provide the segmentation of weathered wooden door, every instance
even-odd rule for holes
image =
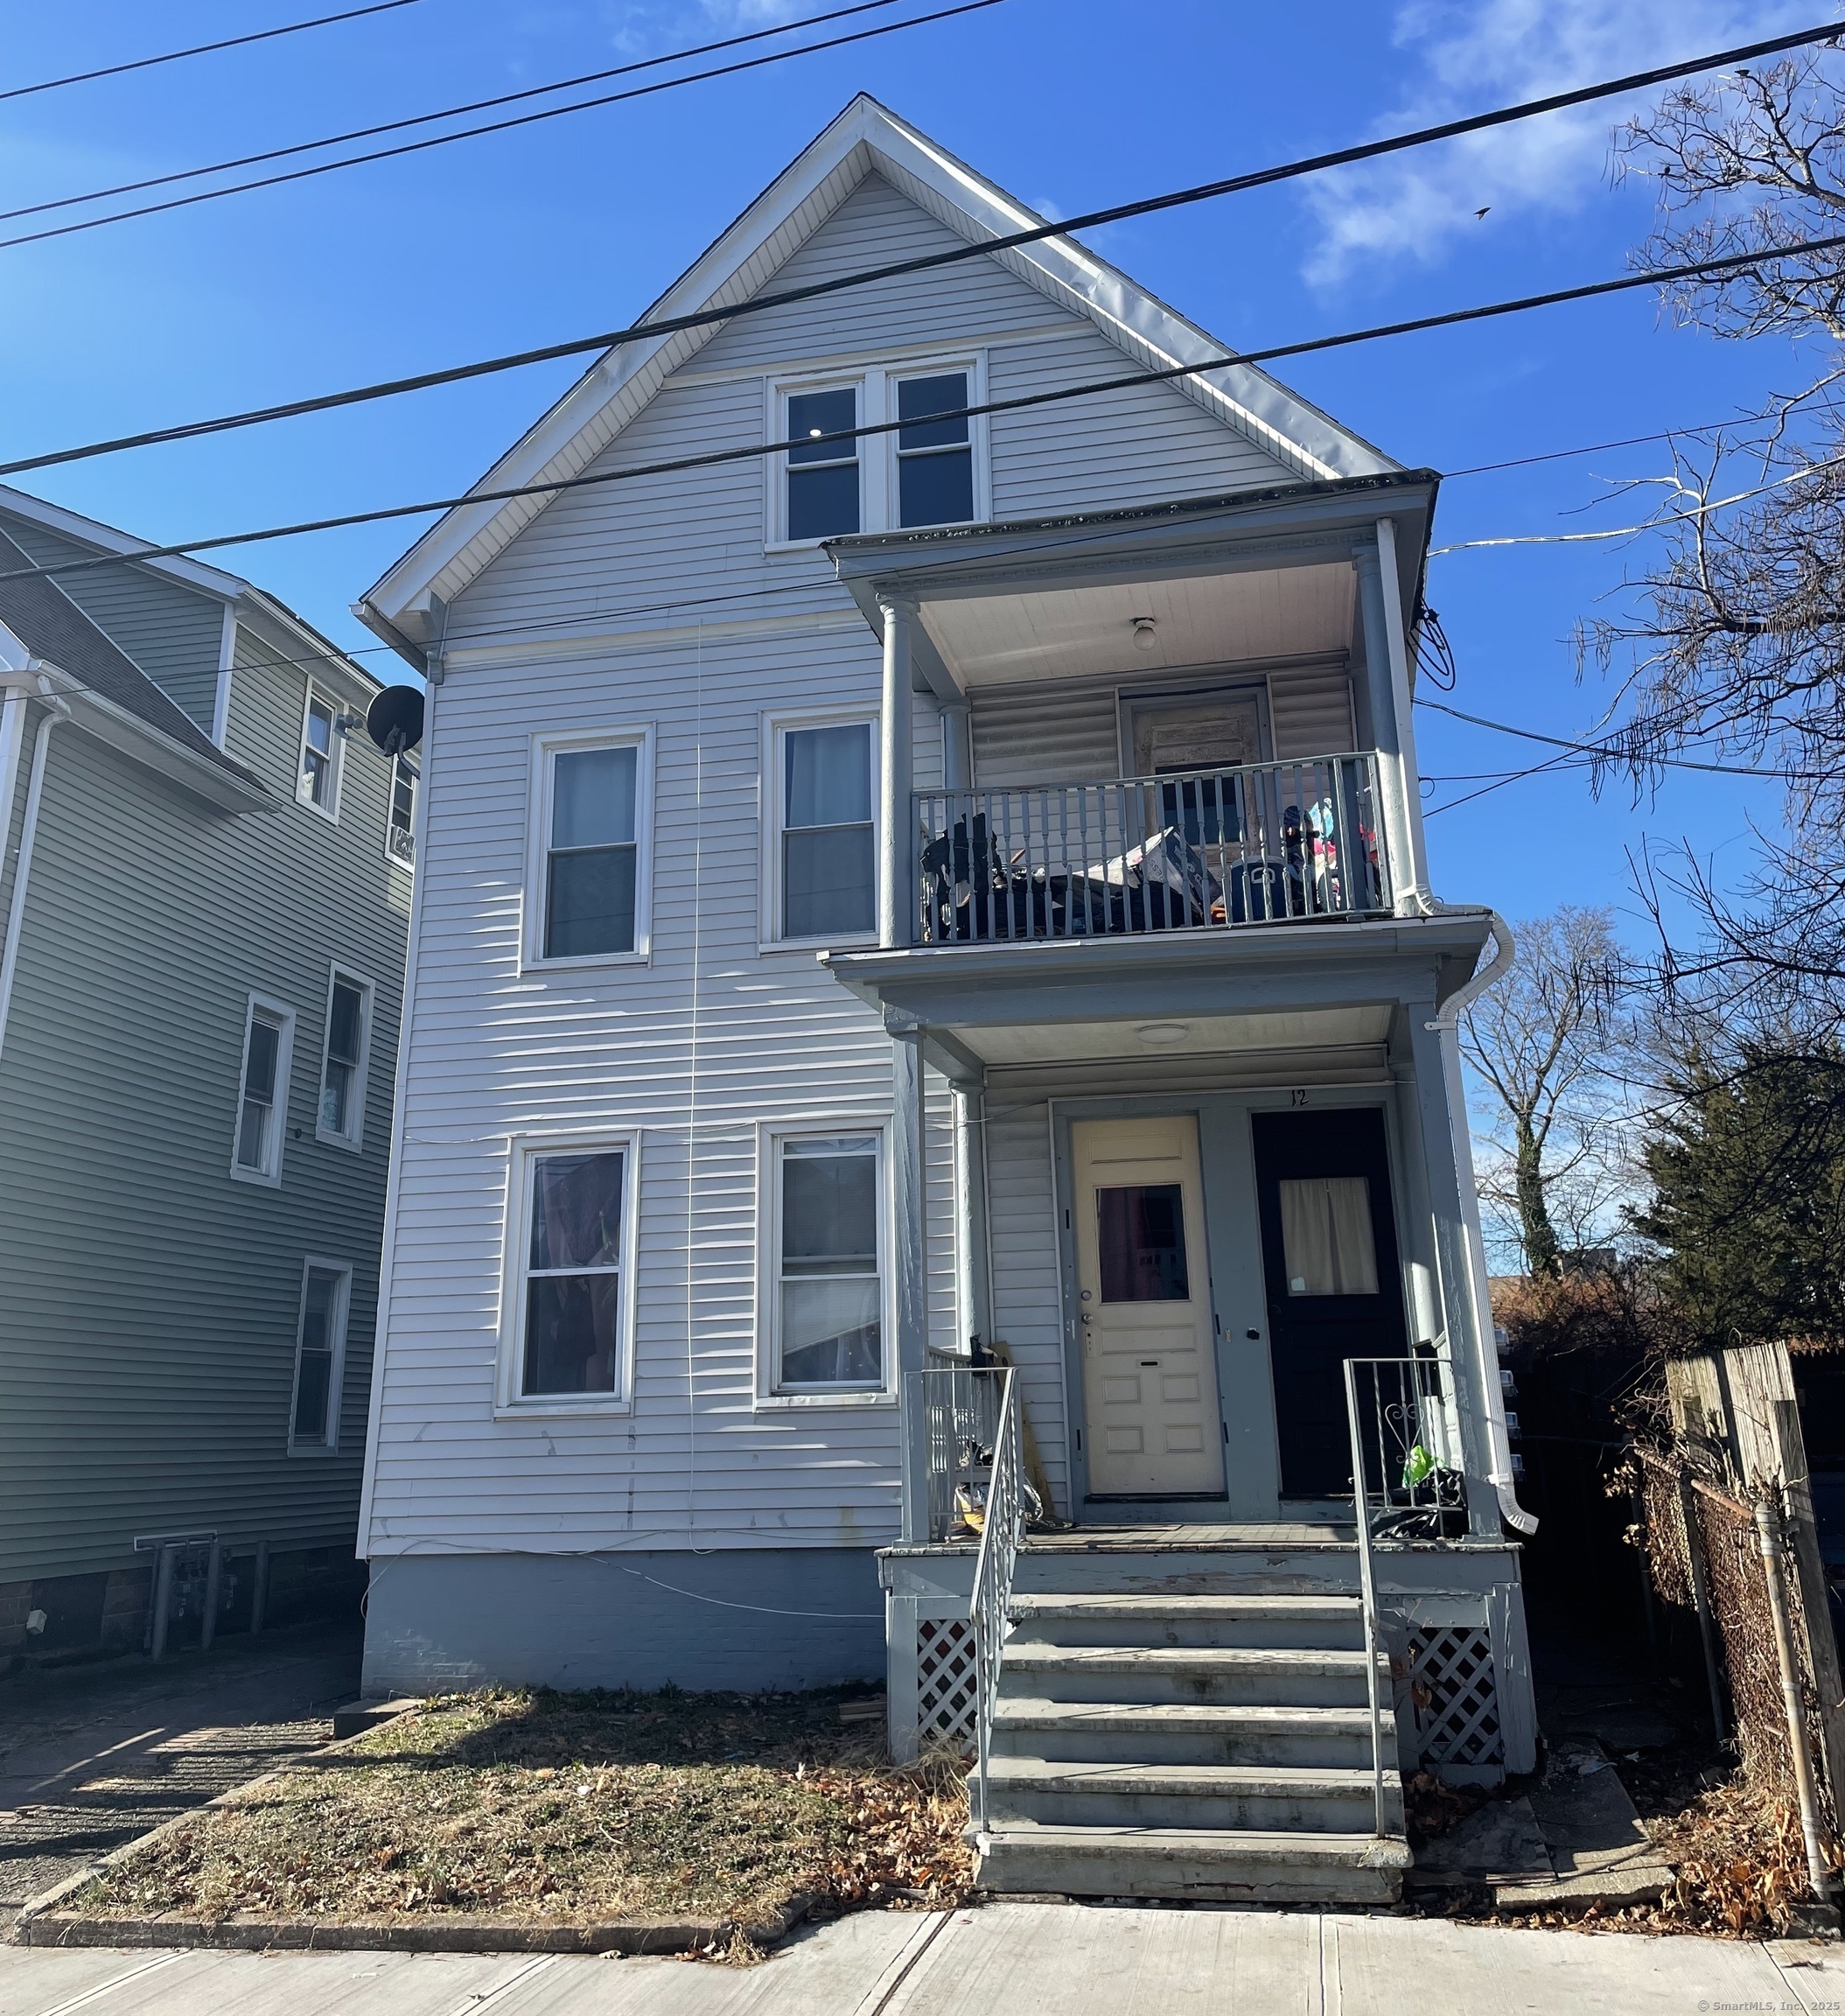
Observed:
[[[1189,1115],[1077,1123],[1072,1126],[1078,1270],[1089,1495],[1164,1497],[1217,1494],[1223,1489],[1223,1455],[1196,1117]]]

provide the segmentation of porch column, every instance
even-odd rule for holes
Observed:
[[[1457,1132],[1466,1125],[1464,1109],[1452,1110],[1441,1036],[1434,1023],[1433,1004],[1406,1002],[1415,1075],[1414,1091],[1430,1213],[1441,1311],[1445,1331],[1466,1480],[1470,1526],[1476,1533],[1496,1536],[1500,1529],[1499,1497],[1492,1479],[1494,1469],[1491,1422],[1494,1397],[1481,1390],[1484,1362],[1476,1309],[1473,1259],[1469,1249],[1467,1213],[1460,1185],[1471,1163],[1457,1143]]]
[[[971,1334],[978,1333],[986,1345],[993,1344],[989,1256],[985,1155],[984,1093],[977,1083],[957,1083],[954,1086],[958,1212],[956,1228],[958,1342],[965,1348]]]
[[[879,945],[887,949],[912,942],[916,896],[911,797],[913,764],[911,642],[919,607],[912,598],[893,596],[878,598],[883,616],[883,680],[880,730],[880,802],[878,908]]]
[[[1384,517],[1376,523],[1381,588],[1388,590],[1380,596],[1396,721],[1397,748],[1404,782],[1404,815],[1411,870],[1416,891],[1427,894],[1429,884],[1413,706],[1413,676],[1401,603],[1394,522]]]
[[[944,705],[944,788],[952,791],[964,791],[972,788],[970,708],[964,700],[957,704]]]
[[[886,1027],[892,1042],[892,1115],[891,1148],[892,1252],[896,1334],[894,1340],[902,1438],[902,1538],[905,1543],[927,1539],[926,1420],[914,1384],[924,1366],[927,1328],[922,1045],[920,1027],[912,1020],[886,1011]]]
[[[1419,907],[1412,892],[1420,882],[1410,838],[1408,797],[1413,783],[1404,766],[1401,718],[1398,706],[1387,623],[1387,598],[1395,584],[1387,588],[1374,536],[1354,545],[1352,558],[1358,583],[1365,648],[1366,684],[1376,754],[1381,817],[1387,841],[1394,906],[1399,914],[1413,914]]]

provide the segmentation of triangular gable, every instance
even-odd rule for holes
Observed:
[[[1045,221],[867,95],[860,94],[642,317],[665,318],[737,304],[763,292],[869,175],[877,174],[964,242],[978,244]],[[633,340],[608,352],[473,486],[487,492],[578,476],[653,397],[663,382],[730,324]],[[991,256],[1059,308],[1088,320],[1132,362],[1152,370],[1221,355],[1228,348],[1073,240],[1058,236]],[[548,506],[556,493],[538,489],[524,498],[465,504],[445,514],[356,605],[360,618],[395,643],[427,641],[431,598],[451,602]],[[1255,368],[1234,363],[1176,382],[1176,389],[1305,481],[1395,472],[1400,466]]]

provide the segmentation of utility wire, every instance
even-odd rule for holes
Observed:
[[[1764,263],[1766,260],[1845,247],[1845,232],[1779,247],[1772,253],[1754,251],[1674,267],[1650,270],[1578,286],[1227,355],[1209,360],[1089,382],[1061,388],[946,410],[930,416],[931,423],[1020,411],[1110,392],[1172,382],[1232,367],[1333,350],[1380,339],[1454,326]],[[507,501],[528,496],[552,497],[565,492],[762,458],[821,443],[847,442],[898,432],[916,422],[897,419],[787,439],[742,445],[632,466],[378,508],[38,567],[0,572],[0,580],[188,554],[451,510],[469,504]]]
[[[1692,770],[1705,773],[1788,781],[1825,781],[1832,774],[1702,762],[1685,758],[1646,755],[1634,757],[1610,743],[1587,743],[1555,737],[1469,713],[1438,701],[1418,696],[1414,703],[1470,724],[1535,742],[1566,752],[1611,761],[1637,761],[1646,765]]]
[[[28,85],[0,90],[1,102],[176,61],[187,58],[270,39],[417,4],[417,0],[374,0],[374,4],[341,12]]]
[[[724,323],[743,316],[1122,220],[1281,182],[1672,80],[1750,58],[1832,38],[1842,32],[1835,26],[1813,29],[1460,120],[1086,214],[960,247],[751,298],[723,308],[653,319],[584,338],[334,393],[110,439],[0,464],[0,476],[346,406],[616,346],[625,342]]]
[[[1003,4],[1004,0],[960,0],[960,4],[896,23],[890,23],[737,62],[481,125],[157,202],[0,240],[0,249],[41,242],[256,190],[307,179],[347,167],[417,153],[466,139],[535,124],[577,112],[647,96],[692,83],[731,75]]]
[[[466,115],[739,46],[896,4],[898,0],[857,0],[856,4],[639,60],[463,104],[192,168],[0,212],[0,222],[49,212],[276,160]],[[409,4],[409,0],[391,0],[394,4]]]

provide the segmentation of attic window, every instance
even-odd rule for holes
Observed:
[[[792,394],[786,397],[786,439],[794,444],[786,452],[786,537],[791,542],[816,541],[860,531],[860,467],[856,439],[827,440],[824,437],[849,431],[858,425],[858,394],[853,386],[821,391]]]

